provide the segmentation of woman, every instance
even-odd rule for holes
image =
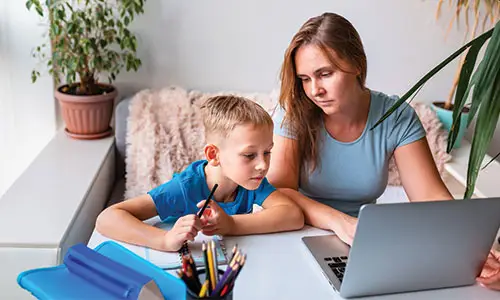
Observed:
[[[436,168],[425,137],[425,132],[414,110],[408,105],[403,105],[385,121],[374,129],[370,129],[396,100],[382,93],[369,90],[365,85],[367,69],[366,57],[360,37],[351,23],[341,16],[331,13],[325,13],[306,22],[295,35],[286,51],[281,73],[281,91],[279,105],[274,117],[275,125],[274,146],[268,178],[271,183],[295,200],[303,209],[307,223],[313,226],[334,231],[347,245],[352,243],[356,227],[359,208],[366,203],[373,203],[383,192],[387,184],[389,159],[394,156],[404,188],[410,201],[422,201],[452,199]]]

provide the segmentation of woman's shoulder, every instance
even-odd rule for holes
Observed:
[[[400,98],[398,95],[389,95],[380,91],[370,90],[371,95],[371,99],[375,105],[375,107],[378,107],[387,110],[395,104]],[[409,106],[407,102],[403,102],[403,104],[397,109],[402,109],[407,106]]]
[[[371,112],[372,118],[372,122],[376,122],[401,98],[396,95],[389,95],[378,91],[370,90],[371,96],[371,102],[370,109],[374,111]],[[402,117],[409,117],[415,113],[414,109],[406,102],[403,102],[396,110],[396,111],[389,116],[386,120],[388,123],[392,123],[397,122],[398,119]]]

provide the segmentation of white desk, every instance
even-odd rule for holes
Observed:
[[[343,299],[331,287],[301,241],[301,237],[309,235],[318,235],[329,234],[329,232],[307,226],[299,231],[261,235],[233,237],[226,237],[225,241],[228,251],[237,243],[240,248],[248,254],[247,263],[241,273],[235,286],[234,295],[235,300],[296,299]],[[361,299],[386,299],[390,300],[401,299],[407,300],[412,299],[435,299],[500,300],[500,292],[489,290],[478,285],[472,286],[387,295],[374,297],[366,297]],[[95,230],[87,246],[94,248],[104,239]]]

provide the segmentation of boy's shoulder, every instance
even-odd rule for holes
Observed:
[[[204,172],[204,168],[207,163],[208,163],[207,160],[198,160],[193,162],[184,169],[184,170],[179,173],[174,173],[173,178],[176,178],[182,182],[186,180],[190,180],[194,178],[205,178]]]

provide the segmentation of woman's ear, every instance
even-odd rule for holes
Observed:
[[[205,157],[209,164],[210,164],[213,166],[218,166],[219,164],[219,149],[213,144],[207,144],[206,146],[205,144],[204,151]]]

